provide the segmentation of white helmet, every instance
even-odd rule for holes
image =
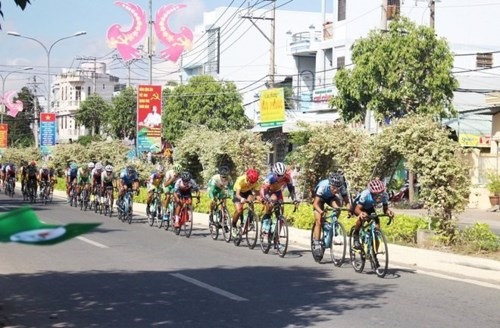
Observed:
[[[88,163],[88,166],[86,166],[90,169],[93,169],[95,166],[93,162]]]
[[[103,168],[102,164],[99,162],[97,164],[96,162],[95,169],[98,170],[102,170]]]
[[[279,162],[275,163],[272,169],[273,172],[279,176],[281,176],[285,175],[286,171],[286,167],[282,162]]]
[[[112,172],[113,171],[113,167],[111,165],[107,165],[105,168],[105,171],[108,172]]]
[[[156,167],[157,171],[159,172],[163,172],[164,170],[164,166],[160,164],[159,163]]]

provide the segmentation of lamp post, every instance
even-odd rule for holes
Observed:
[[[50,73],[50,55],[51,51],[55,44],[63,40],[87,34],[86,31],[82,31],[74,33],[74,34],[69,36],[63,37],[55,41],[48,47],[43,43],[37,39],[30,37],[22,35],[19,33],[11,31],[7,33],[9,35],[27,39],[34,41],[42,46],[46,53],[47,57],[47,107],[46,112],[50,112],[51,103],[50,98],[51,94]]]
[[[5,113],[5,98],[4,100],[5,94],[5,83],[7,79],[8,76],[14,73],[33,69],[32,67],[25,67],[25,68],[12,71],[3,76],[0,74],[1,80],[2,78],[2,91],[1,95],[2,99],[2,104],[0,116],[0,123],[4,124],[3,123],[3,117]]]

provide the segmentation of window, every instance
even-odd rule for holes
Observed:
[[[337,57],[337,69],[341,69],[345,67],[345,57],[343,56],[339,57]]]
[[[81,99],[81,86],[76,86],[75,89],[75,99],[76,101],[80,101]]]
[[[91,88],[92,87],[88,86],[87,95],[88,98],[91,94]]]
[[[476,56],[476,67],[479,68],[492,68],[493,66],[493,54],[491,53],[477,53]]]
[[[389,20],[393,19],[400,14],[400,0],[388,0],[387,8],[386,11],[387,19]]]
[[[337,8],[338,12],[338,16],[337,20],[340,21],[342,21],[346,19],[346,0],[338,0],[338,4]]]
[[[208,58],[205,69],[205,73],[214,73],[219,74],[219,61],[220,39],[220,28],[212,29],[207,31],[208,37],[208,46],[207,50],[208,54]]]

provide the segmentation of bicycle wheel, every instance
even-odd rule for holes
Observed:
[[[127,214],[128,223],[131,224],[133,219],[133,210],[132,201],[130,198],[127,203],[128,203],[128,207]]]
[[[272,240],[272,233],[270,233],[270,228],[267,229],[267,231],[263,230],[264,226],[265,225],[261,224],[261,230],[259,236],[260,242],[260,246],[263,253],[266,254],[268,253],[271,246]],[[272,220],[270,217],[268,220]]]
[[[313,259],[318,263],[320,263],[323,258],[325,249],[322,242],[321,243],[321,257],[316,258],[315,256],[314,258],[314,230],[316,226],[316,222],[314,222],[312,227],[311,230],[310,244],[311,250],[311,254],[313,255]],[[323,228],[324,227],[320,226],[320,239],[318,240],[323,241],[324,239],[324,233]]]
[[[191,207],[187,208],[185,213],[186,217],[185,218],[183,228],[184,226],[184,231],[186,238],[189,238],[191,236],[193,224],[193,212]]]
[[[331,259],[333,264],[338,267],[342,266],[343,262],[345,261],[346,251],[346,233],[344,227],[341,222],[335,222],[333,230],[331,231],[330,250]]]
[[[81,201],[80,199],[80,210],[83,210],[84,204],[84,200],[86,195],[86,191],[84,188],[81,192],[80,197]]]
[[[175,213],[173,204],[172,204],[170,205],[169,205],[165,212],[167,215],[165,219],[163,221],[163,225],[165,230],[168,231],[169,228],[171,224],[172,221],[173,223]]]
[[[245,236],[247,244],[250,249],[253,249],[256,245],[258,237],[258,218],[256,214],[252,211],[248,211],[247,219],[244,232],[245,232]]]
[[[220,220],[222,227],[222,233],[225,241],[228,243],[231,241],[231,236],[232,220],[227,209],[224,208],[220,210]]]
[[[147,210],[147,221],[149,226],[153,226],[154,222],[154,216],[156,213],[156,199],[153,199],[151,203],[150,202],[149,210]]]
[[[353,268],[356,272],[360,273],[363,271],[365,264],[366,257],[363,248],[364,250],[363,244],[360,246],[362,246],[360,250],[355,249],[354,246],[354,233],[355,227],[353,226],[350,231],[349,247],[351,264]]]
[[[155,221],[156,225],[159,229],[161,229],[163,224],[163,220],[162,207],[161,200],[158,200],[158,204],[156,212],[156,217]]]
[[[213,240],[217,240],[218,239],[219,231],[218,224],[219,226],[220,218],[220,213],[219,209],[216,208],[214,211],[212,222],[209,218],[209,229],[211,236]]]
[[[288,227],[286,219],[284,216],[280,216],[276,223],[274,235],[276,248],[278,253],[280,257],[284,257],[286,254],[288,246],[289,235],[288,234]]]
[[[374,242],[372,248],[372,254],[371,259],[372,269],[374,270],[378,277],[383,278],[387,274],[389,261],[388,248],[386,238],[383,232],[379,229],[375,230],[375,235]]]

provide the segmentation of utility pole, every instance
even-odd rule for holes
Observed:
[[[382,0],[381,9],[381,17],[380,28],[382,31],[386,31],[388,27],[387,24],[387,14],[388,4],[388,0]]]
[[[271,47],[270,47],[269,82],[270,88],[274,87],[275,79],[275,22],[276,4],[276,0],[265,0],[273,2],[273,8],[271,18],[263,17],[245,16],[241,16],[241,18],[249,19],[250,21],[259,31],[270,43]],[[267,35],[253,20],[271,20],[271,35],[269,38]]]
[[[429,0],[430,16],[430,26],[434,31],[435,27],[435,0]]]
[[[33,102],[34,106],[33,111],[34,109],[33,130],[33,131],[35,142],[35,147],[38,148],[39,146],[39,122],[38,122],[40,114],[39,115],[38,99],[37,92],[38,84],[42,84],[36,81],[36,76],[33,76],[33,81],[34,82],[30,83],[33,87],[33,91],[34,97]]]
[[[149,27],[148,48],[149,68],[149,83],[151,86],[152,82],[152,78],[153,58],[153,26],[154,22],[153,19],[152,4],[152,0],[149,0]]]

